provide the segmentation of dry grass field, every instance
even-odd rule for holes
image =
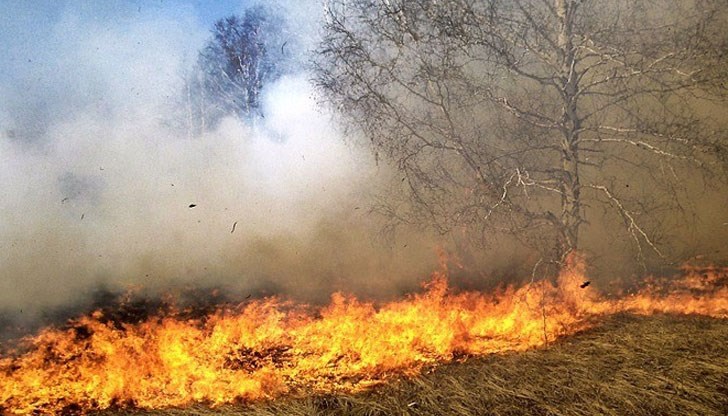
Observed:
[[[691,316],[650,316],[616,315],[597,327],[574,336],[562,339],[543,348],[525,352],[466,358],[430,369],[418,377],[399,380],[356,395],[301,395],[269,401],[210,409],[204,406],[151,411],[109,410],[97,415],[301,415],[558,415],[728,415],[728,320]]]

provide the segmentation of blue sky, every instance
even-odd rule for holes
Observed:
[[[50,24],[55,20],[65,11],[72,11],[81,15],[88,19],[112,19],[121,16],[132,16],[136,13],[141,14],[151,13],[164,15],[175,16],[181,11],[192,12],[201,24],[209,25],[219,18],[225,15],[238,12],[248,6],[252,2],[244,0],[217,0],[213,1],[195,0],[140,0],[114,1],[110,0],[96,1],[62,0],[29,1],[7,0],[0,3],[0,17],[3,23],[2,28],[8,28],[8,23],[15,22],[23,24],[30,23],[29,18],[40,24]],[[4,38],[8,33],[1,28]]]
[[[239,13],[249,5],[250,1],[236,0],[205,1],[201,0],[162,0],[144,1],[140,0],[120,1],[76,1],[60,0],[36,1],[0,1],[0,53],[5,63],[0,64],[0,75],[4,81],[9,74],[23,69],[18,67],[34,63],[33,57],[39,53],[39,49],[61,44],[65,39],[54,38],[53,29],[62,21],[72,16],[79,21],[97,25],[126,23],[147,19],[170,19],[193,24],[190,31],[198,31],[202,28],[210,28],[217,19],[232,14]]]
[[[146,72],[151,77],[171,79],[190,66],[216,20],[232,14],[240,14],[254,2],[243,0],[169,0],[89,1],[52,0],[48,1],[0,1],[0,98],[0,131],[10,128],[29,131],[38,131],[44,128],[37,123],[51,123],[89,105],[102,106],[102,101],[130,102],[124,97],[113,96],[131,84],[138,85],[135,94],[152,86],[158,91],[159,82],[137,82]]]

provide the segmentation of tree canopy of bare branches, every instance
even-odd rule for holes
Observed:
[[[198,133],[214,127],[223,117],[234,116],[243,119],[249,119],[262,116],[261,94],[265,86],[280,78],[288,69],[290,62],[286,47],[295,48],[294,41],[288,32],[286,21],[273,9],[261,6],[256,6],[246,10],[241,16],[233,15],[217,20],[211,31],[211,36],[199,53],[195,67],[184,77],[185,89],[182,101],[185,113],[184,128],[193,133]]]
[[[569,252],[581,248],[580,239],[591,218],[605,213],[623,225],[622,234],[631,241],[637,258],[664,256],[658,212],[684,210],[682,189],[693,181],[724,184],[728,142],[721,118],[726,109],[728,43],[722,29],[728,21],[721,1],[699,0],[598,1],[594,0],[332,0],[327,3],[327,24],[318,59],[316,81],[329,101],[370,139],[377,156],[390,160],[403,174],[402,184],[407,204],[390,200],[380,208],[396,222],[427,224],[443,234],[462,229],[486,242],[506,233],[540,252],[555,265]]]

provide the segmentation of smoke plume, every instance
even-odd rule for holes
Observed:
[[[433,246],[419,238],[394,248],[372,238],[367,199],[381,170],[366,151],[347,144],[327,112],[318,107],[304,68],[264,88],[264,119],[250,124],[229,117],[214,130],[191,138],[168,126],[175,116],[173,103],[182,86],[182,74],[192,65],[210,27],[199,21],[192,7],[155,8],[144,3],[107,5],[56,4],[28,12],[19,3],[2,5],[5,66],[0,107],[0,157],[2,161],[0,209],[0,311],[28,320],[59,306],[82,302],[101,286],[115,291],[134,289],[163,291],[183,287],[223,287],[237,294],[289,294],[305,300],[325,300],[334,289],[370,293],[395,292],[404,280],[411,284],[434,266]],[[306,48],[313,45],[313,33],[319,10],[315,7],[280,5]]]

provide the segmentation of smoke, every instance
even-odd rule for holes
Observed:
[[[381,170],[367,152],[348,145],[326,111],[318,107],[305,70],[284,77],[266,89],[264,119],[253,126],[232,118],[224,120],[216,130],[191,139],[168,127],[173,99],[181,87],[183,72],[192,64],[210,29],[198,20],[193,7],[144,8],[132,3],[101,6],[72,4],[50,5],[30,12],[19,3],[2,5],[5,68],[0,106],[0,216],[0,310],[31,319],[46,310],[86,299],[96,288],[162,290],[181,287],[224,287],[236,293],[287,293],[306,300],[323,300],[335,289],[371,294],[396,291],[402,285],[412,284],[435,266],[431,243],[415,237],[394,249],[372,238],[373,220],[367,213],[367,195],[374,190]],[[314,27],[318,5],[308,4],[309,15],[299,4],[282,8],[298,14],[289,16],[295,28]]]
[[[213,131],[192,137],[169,126],[176,115],[174,103],[215,19],[241,12],[254,4],[217,2],[205,10],[193,2],[56,2],[30,7],[21,2],[0,2],[0,164],[0,321],[11,317],[29,321],[65,305],[85,305],[99,288],[144,290],[155,294],[181,288],[223,288],[234,296],[285,294],[307,301],[325,301],[332,291],[342,290],[368,297],[393,295],[412,289],[437,266],[433,247],[444,242],[417,230],[400,233],[394,242],[373,237],[382,225],[369,211],[373,198],[383,188],[406,186],[395,172],[375,163],[368,148],[360,148],[331,122],[331,114],[319,106],[304,66],[266,87],[263,101],[265,118],[253,124],[227,118]],[[724,197],[707,190],[695,201],[696,225],[675,223],[663,240],[683,241],[685,256],[706,255],[726,259]],[[470,267],[460,281],[465,286],[482,286],[486,271],[502,280],[528,276],[535,261],[514,241],[501,241],[486,253],[478,248],[458,247],[457,256]],[[633,248],[611,232],[623,225],[610,223],[606,214],[588,220],[595,224],[609,224],[584,236],[586,243],[605,256],[588,258],[610,277],[634,273]],[[317,45],[321,4],[314,1],[288,1],[273,5],[286,16],[290,32],[300,37],[288,46],[295,62],[304,62],[308,51]]]

